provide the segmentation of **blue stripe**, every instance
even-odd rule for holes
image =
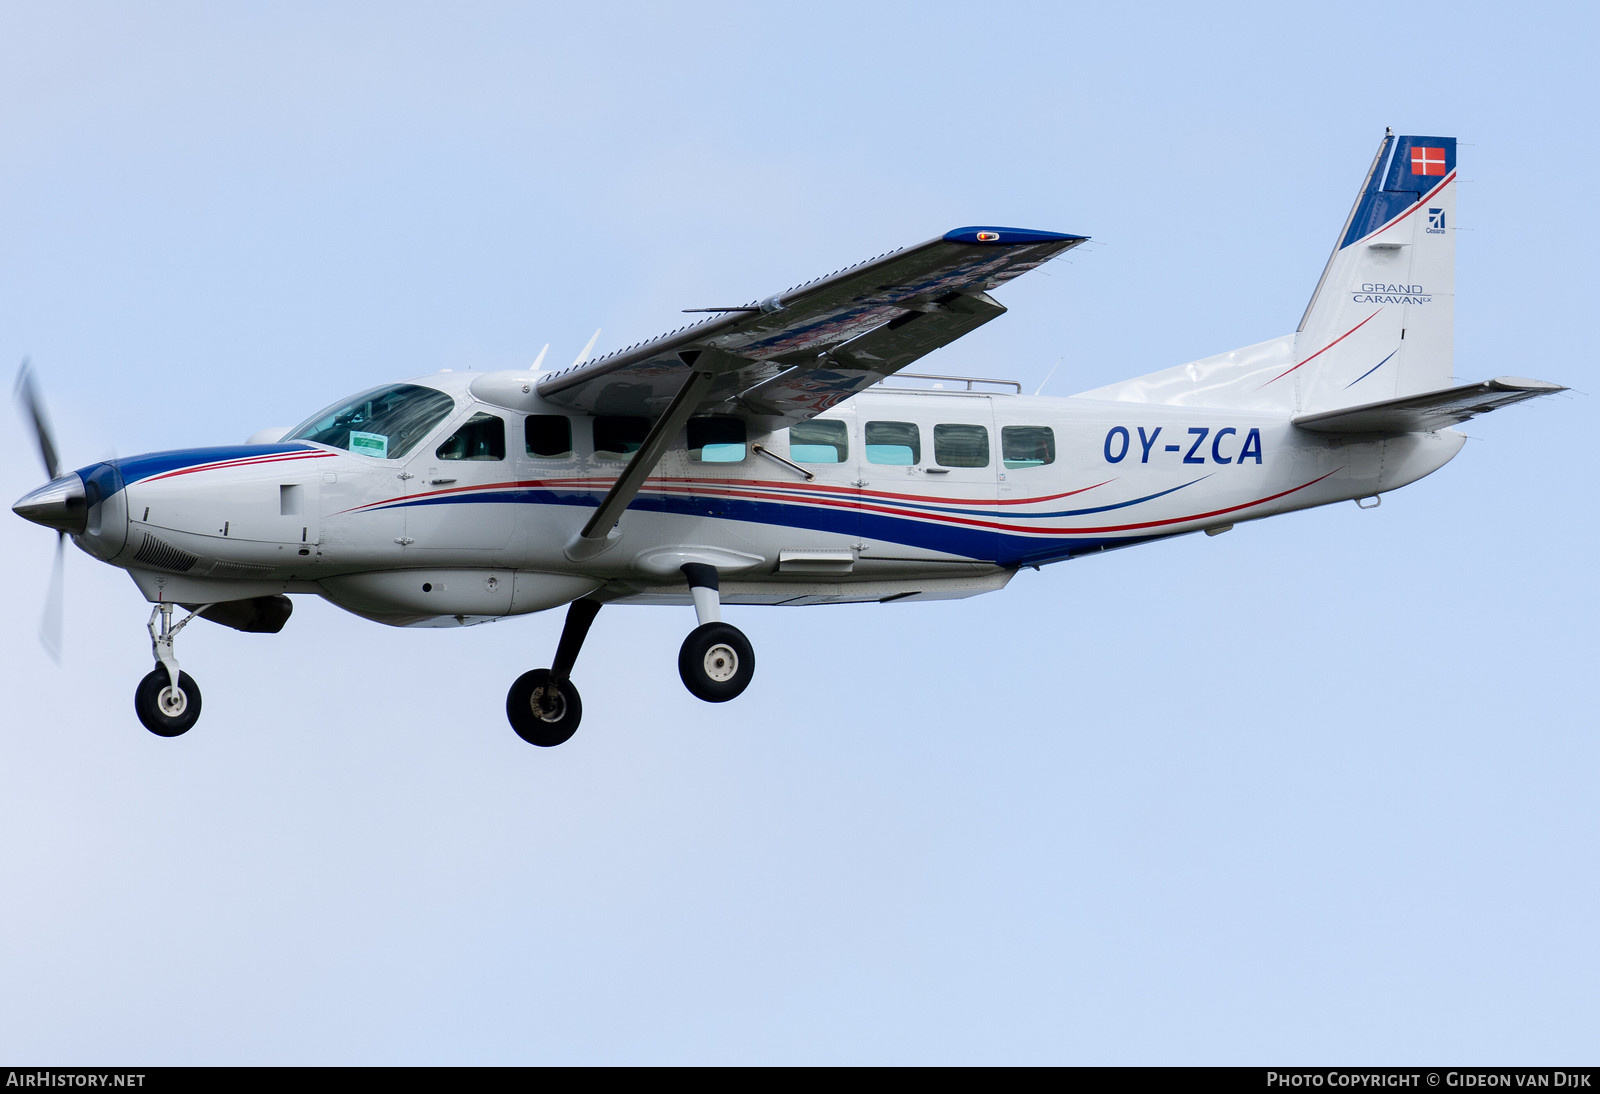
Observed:
[[[1387,356],[1371,369],[1346,385],[1346,389],[1361,381],[1374,372],[1394,356],[1398,352],[1398,348]]]
[[[1080,555],[1162,538],[1171,533],[1071,539],[1055,536],[1044,539],[958,525],[932,524],[909,518],[866,512],[853,507],[813,507],[793,503],[687,495],[641,495],[629,506],[629,510],[704,517],[836,533],[942,552],[1010,567],[1054,562]],[[458,504],[531,504],[597,508],[601,492],[560,491],[538,488],[515,488],[470,495],[432,496],[405,501],[381,508]]]
[[[136,482],[164,473],[205,464],[266,455],[316,451],[309,445],[290,443],[281,444],[221,446],[157,452],[88,466],[77,472],[87,482],[92,474],[103,474],[101,469],[114,465],[123,484]]]
[[[1042,512],[992,508],[974,509],[941,504],[906,501],[840,492],[787,492],[794,503],[817,503],[823,500],[852,505],[877,505],[922,511],[934,515],[965,515],[997,521],[1042,519],[1091,515],[1129,507],[1172,494],[1209,478],[1209,474],[1174,487],[1135,499],[1096,507]],[[426,505],[479,502],[488,503],[519,503],[532,500],[528,495],[537,492],[529,488],[484,489],[474,493],[445,493],[398,500],[374,506],[374,510]],[[599,504],[594,499],[604,491],[584,491],[574,494],[576,504]],[[725,499],[720,495],[694,495],[690,497]],[[637,501],[630,508],[638,507]]]
[[[946,504],[917,502],[885,499],[868,495],[838,494],[822,495],[833,499],[854,502],[865,505],[882,505],[924,511],[936,514],[965,515],[995,520],[1007,519],[1016,520],[1079,516],[1107,512],[1135,505],[1171,494],[1208,478],[1209,474],[1175,487],[1136,499],[1097,507],[1069,510],[1017,512],[1014,508],[986,508],[980,509],[962,508]],[[790,494],[797,500],[804,500],[808,495],[804,492]]]

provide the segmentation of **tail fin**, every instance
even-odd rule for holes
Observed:
[[[1448,387],[1452,377],[1456,144],[1454,137],[1386,136],[1295,335],[1295,364],[1273,383],[1295,382],[1295,410],[1305,413],[1399,397]]]
[[[1085,397],[1171,404],[1246,407],[1301,415],[1382,401],[1448,387],[1452,376],[1456,139],[1386,134],[1296,333],[1085,393]]]

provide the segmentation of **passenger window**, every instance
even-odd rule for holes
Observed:
[[[936,424],[934,428],[935,460],[938,465],[946,467],[973,468],[988,467],[990,460],[987,427],[970,424]]]
[[[693,462],[727,463],[744,461],[746,453],[746,425],[741,419],[728,417],[690,418],[687,427],[688,457]]]
[[[847,462],[848,454],[848,429],[845,421],[814,419],[791,426],[789,433],[790,458],[800,463],[827,464]]]
[[[607,459],[625,458],[638,450],[649,433],[651,424],[649,418],[626,416],[599,416],[594,419],[593,430],[595,456]]]
[[[865,450],[867,461],[874,464],[893,465],[914,465],[920,463],[920,435],[918,427],[914,423],[896,422],[867,422],[865,428]]]
[[[530,415],[525,420],[525,450],[527,455],[547,459],[567,458],[573,454],[571,420],[563,415]]]
[[[497,416],[481,412],[474,415],[437,449],[436,454],[440,460],[503,460],[505,455],[505,422]]]
[[[1002,430],[1002,451],[1004,468],[1012,469],[1034,467],[1053,463],[1055,459],[1055,444],[1053,431],[1050,427],[1032,426],[1004,426]]]

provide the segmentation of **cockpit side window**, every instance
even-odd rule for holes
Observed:
[[[442,460],[467,460],[488,461],[503,460],[505,456],[505,420],[495,415],[481,412],[475,414],[440,445],[435,454]]]
[[[324,444],[358,454],[393,459],[403,457],[454,409],[454,400],[444,392],[413,384],[395,384],[373,389],[325,409],[290,432],[286,438]]]

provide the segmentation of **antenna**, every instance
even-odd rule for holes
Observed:
[[[546,356],[550,345],[547,341],[541,349],[535,360],[530,367],[530,371],[538,371]]]
[[[1035,395],[1041,394],[1045,386],[1053,376],[1054,372],[1057,370],[1064,359],[1064,354],[1057,361],[1036,390]]]
[[[573,363],[571,367],[575,367],[585,362],[594,348],[601,332],[600,327],[596,330]]]

